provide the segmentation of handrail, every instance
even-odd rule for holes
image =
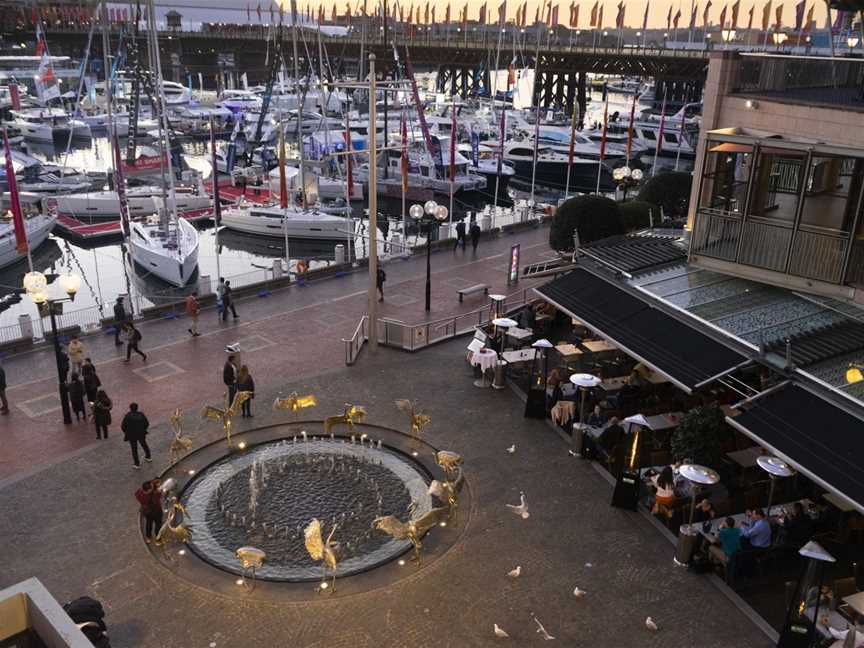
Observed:
[[[364,314],[361,318],[351,338],[347,339],[343,338],[342,341],[345,345],[346,360],[346,365],[350,366],[354,364],[361,350],[363,345],[368,340],[367,326],[368,320],[368,316]]]

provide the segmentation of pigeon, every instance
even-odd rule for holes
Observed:
[[[528,508],[524,492],[520,491],[520,504],[518,505],[505,504],[513,513],[520,516],[524,519],[529,518],[530,514]]]
[[[582,590],[581,590],[578,586],[574,588],[573,593],[574,597],[578,598],[582,598],[586,595],[586,591]]]
[[[501,638],[509,638],[509,634],[499,627],[497,624],[493,624],[493,630],[496,637]]]
[[[580,454],[575,452],[572,450],[568,450],[568,455],[575,457],[581,456]]]
[[[518,578],[521,574],[521,565],[520,565],[508,572],[508,576],[514,578]]]
[[[536,631],[538,633],[542,636],[544,640],[553,640],[556,638],[550,635],[540,621],[536,617],[532,615],[534,620],[538,627]]]
[[[649,630],[653,631],[657,631],[660,629],[650,616],[648,616],[645,621],[645,625]]]
[[[514,444],[512,445],[506,449],[506,452],[510,454],[514,454],[516,449],[516,445]]]

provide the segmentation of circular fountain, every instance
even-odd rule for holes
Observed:
[[[194,554],[215,567],[241,576],[244,570],[234,554],[238,547],[251,545],[266,552],[266,560],[255,574],[260,580],[298,582],[321,579],[322,564],[311,559],[304,543],[304,529],[312,519],[320,520],[324,537],[336,526],[333,541],[339,543],[340,559],[337,571],[340,577],[366,571],[396,558],[411,547],[409,540],[397,540],[373,529],[373,519],[391,514],[402,520],[423,515],[431,510],[434,502],[427,490],[432,477],[423,465],[397,448],[367,439],[366,435],[346,437],[315,437],[305,434],[285,438],[266,440],[216,460],[195,473],[179,496],[187,511],[193,531],[188,545]]]

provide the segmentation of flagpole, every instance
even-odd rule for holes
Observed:
[[[602,136],[601,141],[600,158],[598,162],[598,166],[596,190],[595,193],[599,195],[599,191],[604,158],[605,158],[605,152],[606,138],[608,123],[608,92],[605,92],[606,96],[604,108],[604,118]]]
[[[661,111],[661,119],[660,128],[658,132],[657,145],[655,148],[655,153],[652,166],[652,178],[656,175],[658,155],[662,145],[663,129],[665,120],[665,116],[667,93],[667,89],[664,85],[664,93]]]
[[[495,68],[495,80],[492,91],[492,102],[493,116],[495,113],[495,99],[497,92],[501,45],[502,43],[503,25],[506,20],[506,0],[504,0],[503,5],[499,7],[498,34],[498,39],[496,51]],[[495,191],[493,202],[493,217],[497,215],[498,195],[501,167],[501,159],[503,155],[503,128],[500,130],[498,160],[498,172],[496,176]],[[502,113],[501,120],[503,120],[506,113],[506,92],[505,98],[501,108]],[[509,91],[509,68],[508,66],[507,79],[507,88]],[[501,12],[502,7],[504,11],[502,17]],[[451,205],[451,219],[452,217],[452,203]]]
[[[575,142],[575,134],[579,110],[579,105],[578,100],[574,100],[572,115],[571,120],[570,139],[568,155],[567,175],[565,183],[565,199],[566,201],[569,197],[570,176],[571,176]]]
[[[214,204],[214,221],[215,225],[214,230],[216,254],[217,283],[221,276],[220,259],[219,231],[221,224],[221,208],[218,183],[218,170],[216,156],[215,135],[212,115],[210,121],[210,136],[212,163],[213,196]]]
[[[682,106],[681,115],[681,124],[678,139],[678,144],[676,156],[675,169],[676,173],[679,169],[679,165],[685,129],[686,115],[686,102],[683,108]]]
[[[538,90],[536,98],[535,125],[535,129],[533,147],[533,155],[532,174],[531,189],[530,206],[533,211],[535,200],[535,190],[538,146],[540,113],[540,93]],[[540,37],[540,34],[538,30],[537,35],[534,68],[534,79],[533,81],[534,89],[538,89]]]
[[[450,191],[449,200],[449,233],[452,234],[453,211],[454,195],[455,168],[455,162],[456,148],[455,144],[456,134],[456,110],[455,95],[451,95],[451,128],[449,181],[450,179],[449,187]]]

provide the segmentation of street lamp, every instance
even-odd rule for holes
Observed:
[[[58,312],[62,314],[62,307],[57,307],[65,301],[74,301],[76,294],[80,288],[82,278],[72,273],[62,273],[57,280],[57,284],[68,294],[66,298],[49,298],[47,292],[48,280],[42,273],[30,271],[26,274],[23,280],[23,288],[39,309],[40,316],[44,316],[46,310],[50,317],[53,343],[58,375],[58,387],[64,424],[72,423],[65,372],[61,366],[61,348],[57,329],[56,316]]]
[[[613,178],[618,184],[619,189],[623,190],[623,200],[626,200],[626,195],[629,188],[637,185],[643,178],[643,172],[639,169],[632,169],[627,166],[623,166],[613,170]]]
[[[721,37],[723,42],[727,44],[734,41],[736,37],[736,29],[721,29]]]
[[[431,236],[434,226],[446,221],[449,213],[447,207],[437,204],[434,200],[429,200],[424,205],[416,204],[411,206],[409,213],[412,219],[416,221],[426,236],[426,249],[427,255],[426,274],[425,297],[425,311],[431,311]]]
[[[780,32],[774,32],[772,35],[772,39],[778,51],[788,38],[787,34]]]
[[[858,37],[850,34],[846,40],[850,53],[852,53],[852,50],[858,45],[859,41]]]

